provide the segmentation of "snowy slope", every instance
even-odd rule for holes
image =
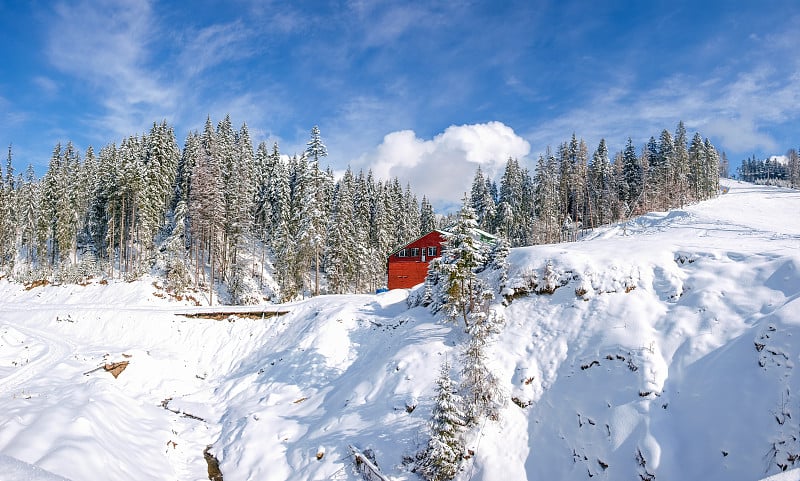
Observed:
[[[799,479],[800,455],[800,383],[794,370],[800,351],[792,338],[800,335],[800,192],[732,183],[730,193],[700,205],[644,216],[625,224],[597,230],[581,242],[511,250],[510,282],[516,291],[507,306],[497,305],[507,323],[491,346],[493,367],[510,397],[499,421],[488,421],[469,434],[468,447],[474,451],[457,480],[694,479]],[[357,479],[347,445],[371,450],[383,472],[393,479],[417,479],[408,461],[427,441],[425,426],[433,406],[434,381],[443,360],[457,361],[463,329],[441,323],[424,308],[407,309],[406,291],[356,296],[325,296],[283,306],[290,314],[264,319],[233,318],[221,321],[183,317],[186,308],[159,296],[151,282],[80,286],[47,286],[29,290],[0,280],[0,471],[14,480],[195,480],[208,479],[204,450],[210,445],[226,480],[268,480]],[[130,363],[117,379],[97,366],[122,360]],[[534,293],[548,283],[558,287],[552,295]]]
[[[645,216],[623,226],[600,231],[590,242],[515,250],[513,282],[522,285],[550,263],[564,285],[551,296],[531,296],[515,300],[507,310],[508,325],[497,347],[498,370],[515,386],[512,395],[526,405],[527,426],[509,425],[528,441],[518,460],[529,479],[636,479],[640,476],[669,479],[756,479],[794,465],[800,448],[798,381],[793,368],[800,352],[791,338],[800,334],[800,222],[795,214],[800,206],[800,193],[736,184],[728,195],[692,208]],[[484,479],[500,479],[504,476],[490,452],[482,459],[489,468]]]

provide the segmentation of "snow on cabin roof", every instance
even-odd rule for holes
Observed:
[[[389,253],[390,257],[409,245],[414,243],[433,232],[437,232],[446,237],[452,233],[447,229],[434,229],[397,247]],[[496,236],[478,228],[472,228],[471,232],[474,239],[483,243],[493,243],[497,241],[497,237]]]

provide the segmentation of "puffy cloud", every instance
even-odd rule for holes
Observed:
[[[504,166],[509,157],[520,158],[527,156],[530,151],[530,144],[502,122],[495,121],[482,124],[451,126],[430,140],[419,139],[411,129],[393,132],[385,136],[382,143],[372,151],[362,156],[356,164],[364,168],[371,168],[376,178],[385,179],[397,177],[404,183],[408,182],[419,196],[424,195],[438,208],[447,208],[459,203],[464,193],[470,190],[475,170],[479,166],[489,175],[495,176]]]

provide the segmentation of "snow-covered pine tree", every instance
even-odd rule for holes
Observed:
[[[213,303],[213,287],[220,262],[222,231],[225,204],[222,189],[222,167],[217,146],[217,136],[210,119],[207,118],[204,130],[200,137],[200,151],[192,170],[189,201],[189,221],[195,254],[195,279],[198,283],[201,277],[206,280],[206,266],[209,265],[208,273],[209,303]]]
[[[595,217],[595,225],[601,225],[613,222],[613,210],[612,206],[615,193],[615,188],[613,184],[614,177],[605,140],[602,138],[593,156],[590,171],[591,197],[594,206],[592,210]]]
[[[673,205],[673,201],[677,198],[675,195],[675,176],[674,172],[675,166],[675,147],[673,138],[669,131],[665,129],[661,132],[658,142],[658,160],[655,175],[657,179],[657,185],[661,187],[657,204],[660,209],[666,209]]]
[[[363,171],[353,178],[353,230],[351,234],[351,246],[355,260],[355,269],[354,288],[356,292],[373,292],[379,287],[378,278],[378,271],[382,272],[384,262],[373,262],[374,249],[370,242],[371,200],[374,195],[374,186],[369,183]]]
[[[254,163],[253,180],[254,184],[252,206],[253,210],[252,214],[253,220],[253,234],[259,239],[264,240],[267,232],[267,220],[269,216],[268,191],[268,184],[273,174],[268,163],[269,154],[266,142],[260,142],[256,148],[254,159]]]
[[[689,193],[688,177],[689,169],[689,156],[688,152],[686,131],[683,123],[681,120],[677,127],[673,141],[674,163],[674,167],[672,171],[673,183],[673,191],[674,195],[672,205],[683,208],[688,201]]]
[[[636,153],[636,149],[631,138],[629,137],[622,155],[622,174],[621,185],[625,187],[622,190],[623,195],[622,200],[625,204],[628,215],[632,215],[638,206],[644,185],[644,177],[643,168],[640,160]]]
[[[356,232],[354,204],[354,179],[349,166],[343,177],[336,185],[333,207],[327,229],[327,242],[325,254],[327,276],[332,293],[345,293],[353,291],[358,267],[357,250],[354,245],[360,240],[353,237]]]
[[[557,170],[557,162],[548,147],[545,155],[539,157],[536,170],[534,198],[534,203],[537,207],[536,218],[536,243],[551,243],[558,242],[560,238],[560,225],[561,215],[559,197],[559,186]]]
[[[507,284],[508,276],[508,256],[510,252],[510,244],[501,232],[497,237],[496,242],[493,244],[490,252],[489,261],[491,268],[501,272],[498,279],[499,285],[498,292],[503,293]]]
[[[644,210],[649,211],[658,207],[660,194],[664,187],[659,184],[661,179],[658,175],[661,161],[659,154],[659,150],[657,140],[652,135],[645,146],[642,157],[642,163],[644,170],[644,181],[645,191],[643,195],[643,206]]]
[[[174,210],[174,224],[170,235],[166,242],[167,264],[166,274],[168,287],[177,294],[182,294],[191,282],[191,276],[188,268],[185,232],[186,221],[188,213],[188,208],[184,200],[179,200]]]
[[[22,186],[20,192],[20,198],[19,207],[20,213],[21,235],[20,248],[26,262],[30,267],[36,260],[36,225],[38,213],[38,207],[40,203],[40,183],[36,181],[35,173],[32,165],[30,163],[27,168]]]
[[[319,295],[319,287],[321,263],[321,256],[325,246],[325,230],[327,223],[328,200],[326,194],[325,175],[318,164],[321,158],[327,156],[327,150],[321,139],[319,128],[314,126],[311,132],[311,138],[307,144],[305,155],[309,160],[307,169],[303,178],[297,180],[301,183],[304,194],[299,217],[299,228],[298,239],[302,256],[315,271],[314,288],[314,294]]]
[[[446,240],[442,248],[442,255],[438,266],[441,272],[440,277],[446,298],[444,307],[448,316],[451,321],[457,322],[459,318],[463,320],[465,327],[469,327],[469,314],[475,309],[480,293],[480,289],[475,270],[485,265],[483,250],[474,236],[474,230],[477,226],[474,212],[471,207],[469,199],[466,194],[462,200],[462,206],[456,218],[456,223],[445,236]]]
[[[529,245],[533,240],[533,227],[536,216],[534,205],[534,185],[527,170],[522,168],[517,159],[509,158],[501,180],[498,204],[505,202],[512,210],[513,215],[505,218],[511,222],[505,227],[507,236],[512,245],[516,246]]]
[[[144,195],[146,181],[144,177],[145,170],[144,165],[145,156],[144,149],[147,139],[142,139],[137,136],[130,136],[122,141],[119,150],[119,176],[116,186],[115,196],[119,203],[117,228],[119,269],[120,275],[131,276],[137,275],[139,259],[138,238],[141,214],[140,209]]]
[[[492,232],[495,230],[494,221],[496,217],[496,204],[489,187],[492,184],[484,176],[481,167],[477,167],[471,189],[471,205],[476,214],[476,218],[478,227],[488,232]]]
[[[703,185],[703,199],[709,199],[715,197],[719,192],[719,187],[720,171],[719,166],[721,162],[719,153],[707,137],[704,141],[705,156],[706,160],[703,171],[704,182]]]
[[[14,173],[12,161],[12,149],[9,145],[6,166],[6,174],[5,181],[0,183],[0,272],[5,267],[7,272],[12,272],[17,252],[17,224],[18,196],[15,190],[14,179]],[[0,175],[3,171],[0,167]]]
[[[107,261],[109,268],[109,277],[113,277],[113,273],[115,246],[114,240],[116,235],[115,228],[118,215],[117,209],[118,207],[114,201],[116,197],[119,161],[116,144],[112,142],[101,148],[98,157],[98,174],[91,209],[92,223],[98,227],[94,237],[94,242],[98,247],[99,257]]]
[[[689,148],[689,161],[688,176],[687,180],[689,189],[688,199],[690,202],[704,199],[705,169],[707,160],[705,148],[702,137],[696,132],[691,141]]]
[[[258,301],[257,297],[251,292],[253,287],[247,263],[241,253],[248,251],[246,235],[252,232],[252,207],[254,187],[254,155],[247,125],[243,124],[234,136],[233,156],[227,169],[232,169],[233,174],[228,176],[223,188],[228,193],[226,201],[231,203],[226,209],[229,218],[225,235],[227,243],[225,256],[227,269],[225,276],[226,284],[234,304],[251,304]]]
[[[398,244],[395,237],[396,227],[396,222],[393,199],[388,184],[381,182],[377,182],[376,189],[375,204],[373,210],[373,216],[371,233],[370,235],[372,244],[376,247],[378,253],[385,258]]]
[[[425,451],[421,453],[421,457],[417,470],[427,481],[444,481],[452,479],[458,472],[464,449],[462,434],[465,424],[465,418],[462,407],[463,401],[455,392],[454,385],[450,375],[450,365],[446,362],[442,365],[437,383],[437,394],[430,425],[431,438]]]
[[[800,156],[797,149],[792,148],[787,151],[786,156],[788,160],[789,173],[790,179],[790,188],[798,188],[800,185]],[[720,163],[720,177],[728,177],[728,164],[727,157],[723,151],[722,155],[722,159]]]
[[[427,197],[423,196],[420,209],[420,228],[419,235],[421,236],[426,234],[436,228],[436,221],[434,212],[432,206],[428,200]]]
[[[495,421],[499,416],[499,410],[504,403],[504,394],[498,379],[487,366],[488,357],[486,350],[492,336],[500,332],[500,319],[497,314],[489,309],[489,303],[493,297],[491,291],[481,292],[480,306],[470,313],[470,322],[468,330],[469,337],[461,355],[462,359],[461,386],[464,394],[466,418],[469,424],[478,424],[479,420],[485,417]]]

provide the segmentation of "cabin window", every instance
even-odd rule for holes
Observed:
[[[411,248],[411,257],[418,257],[419,255],[419,248]]]
[[[427,255],[430,256],[436,256],[437,254],[437,247],[428,247],[427,250]]]
[[[407,249],[404,248],[399,251],[397,255],[399,256],[397,257],[406,257],[408,256]]]

